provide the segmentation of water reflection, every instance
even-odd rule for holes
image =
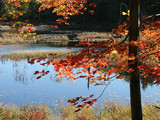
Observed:
[[[144,91],[147,87],[152,86],[154,85],[155,87],[154,81],[155,83],[156,79],[155,80],[153,75],[149,75],[151,76],[145,78],[143,77],[144,76],[140,77],[141,86]],[[130,82],[129,77],[129,73],[127,72],[123,72],[125,73],[122,73],[124,77],[123,79],[127,82],[129,83]],[[152,79],[149,78],[153,77],[152,78]],[[158,86],[158,85],[157,84],[157,86]]]
[[[2,59],[0,63],[0,96],[0,102],[4,103],[8,103],[15,104],[19,106],[23,105],[24,104],[40,104],[44,103],[51,107],[55,104],[56,104],[56,101],[61,101],[61,100],[65,101],[69,98],[73,98],[79,96],[86,96],[90,95],[94,93],[95,97],[99,96],[103,90],[105,86],[98,86],[90,85],[90,89],[88,91],[87,84],[87,80],[85,79],[80,79],[76,81],[72,82],[66,81],[65,77],[61,82],[60,80],[55,78],[55,72],[53,66],[49,66],[45,68],[36,63],[32,65],[28,63],[27,59],[25,60],[15,61]],[[102,103],[106,98],[111,100],[116,98],[120,99],[120,101],[129,103],[129,92],[128,75],[129,74],[125,73],[125,79],[123,80],[115,80],[109,85],[104,93],[104,95],[99,99],[99,103]],[[155,100],[160,101],[159,90],[160,90],[158,86],[153,85],[153,83],[147,83],[143,81],[142,86],[145,90],[146,91],[142,90],[142,100],[145,101],[151,101]],[[44,69],[50,70],[51,73],[46,76],[45,76],[38,80],[35,78],[38,77],[33,75],[35,71],[39,70],[43,70]],[[80,69],[75,69],[75,73],[76,72],[80,71]],[[152,96],[153,97],[148,97],[148,96]]]
[[[15,74],[14,73],[14,78],[16,82],[19,82],[23,84],[27,84],[28,78],[27,74],[26,73],[27,66],[25,64],[22,69],[19,69],[19,66],[17,62],[16,61],[13,65],[13,71]]]
[[[45,50],[68,50],[68,47],[54,47],[49,45],[51,44],[47,45],[49,44],[29,44],[25,45],[12,45],[0,46],[0,55],[11,52],[15,51],[13,52],[24,51],[30,51]],[[73,51],[81,48],[75,48],[71,50],[73,50]]]
[[[27,65],[23,64],[25,65],[23,67],[20,63],[19,65],[20,62],[11,60],[12,63],[13,61],[13,73],[15,73],[14,76],[15,81],[19,82],[23,84],[27,84],[28,79],[29,80],[28,78],[29,76],[28,76],[26,71],[28,68],[27,69]],[[152,80],[142,77],[140,78],[141,82],[141,86],[144,91],[147,87],[155,85],[154,82],[156,80]],[[61,81],[57,78],[55,78],[55,74],[53,75],[51,74],[48,76],[50,80],[51,80],[55,82],[60,83],[63,81]],[[127,72],[122,73],[123,77],[124,76],[123,80],[128,83],[130,82],[129,79],[129,73]],[[29,63],[30,59],[31,58],[26,58],[25,60],[21,60],[21,62],[24,62]],[[0,60],[2,63],[3,64],[5,65],[5,60],[6,62],[10,60],[3,59],[2,61]],[[34,72],[34,70],[31,76],[30,74],[30,79],[30,80],[34,79],[32,78],[36,76],[33,75]],[[87,81],[87,86],[89,89],[88,83]],[[21,70],[20,68],[21,65]],[[39,65],[38,63],[37,65]],[[40,68],[39,70],[41,70]],[[80,72],[79,70],[78,72]]]

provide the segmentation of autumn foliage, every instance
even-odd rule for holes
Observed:
[[[68,80],[73,81],[79,79],[87,79],[89,84],[94,84],[95,86],[100,85],[105,85],[113,79],[123,79],[124,73],[134,72],[135,70],[127,66],[133,63],[127,61],[133,61],[138,60],[139,63],[138,68],[140,75],[141,79],[148,80],[152,80],[156,84],[160,84],[160,25],[160,21],[154,21],[152,22],[145,20],[145,16],[142,20],[143,22],[140,27],[140,36],[138,40],[130,42],[128,40],[128,27],[129,29],[128,21],[119,26],[115,29],[113,29],[113,34],[117,37],[112,37],[108,38],[105,42],[93,42],[93,37],[88,41],[84,39],[75,46],[81,46],[80,52],[75,55],[71,55],[66,57],[66,59],[55,59],[49,60],[46,58],[42,57],[38,59],[32,59],[29,63],[33,64],[38,61],[42,66],[47,66],[52,65],[57,73],[56,76],[61,80],[64,76]],[[63,16],[63,19],[57,19],[57,22],[61,24],[64,23],[68,26],[70,24],[66,21],[70,18],[70,16],[74,15],[83,14],[84,6],[87,2],[87,0],[53,0],[49,1],[43,0],[36,0],[40,5],[39,12],[46,9],[53,8],[53,12],[60,16]],[[75,105],[79,108],[75,111],[77,112],[83,108],[84,106],[88,107],[92,105],[93,103],[97,101],[97,98],[92,99],[93,95],[87,97],[79,97],[70,99],[67,101],[73,104],[71,105]],[[138,47],[139,56],[129,55],[128,50],[129,52],[129,45]],[[49,71],[41,70],[43,71],[35,71],[34,75],[37,75],[37,79],[39,79],[43,76],[49,73]],[[21,0],[14,1],[16,0],[7,1],[13,3],[16,9],[21,6],[21,2],[26,2]],[[75,68],[80,68],[81,72],[74,72]],[[88,6],[97,7],[93,2]],[[33,32],[31,28],[28,28],[27,33]],[[89,10],[89,13],[93,14],[95,10]],[[125,13],[121,13],[129,16],[129,12]],[[19,31],[25,33],[27,31]],[[18,14],[23,14],[19,12]],[[81,103],[79,105],[78,101]],[[49,55],[56,56],[51,54]]]
[[[73,81],[79,79],[84,79],[88,80],[88,84],[94,84],[95,86],[100,85],[107,85],[110,80],[115,79],[123,79],[124,73],[128,72],[132,72],[135,70],[127,67],[129,66],[128,60],[132,60],[133,63],[136,58],[139,62],[138,70],[139,68],[140,75],[143,80],[148,81],[146,80],[152,81],[156,84],[160,84],[160,43],[159,45],[160,39],[159,35],[160,31],[160,27],[159,20],[155,22],[150,22],[142,23],[141,33],[140,31],[141,36],[137,42],[128,42],[128,29],[127,31],[128,26],[126,22],[119,26],[118,29],[112,31],[116,31],[116,35],[124,36],[122,40],[116,39],[112,37],[104,42],[100,42],[96,43],[92,42],[93,38],[89,41],[84,39],[81,43],[80,41],[76,46],[83,46],[80,52],[76,55],[71,55],[64,59],[59,59],[47,60],[40,64],[44,66],[53,65],[59,79],[62,79],[63,77],[67,77],[67,80]],[[73,105],[77,105],[78,108],[76,112],[80,110],[85,106],[91,106],[98,99],[90,99],[94,96],[88,97],[78,97],[74,99],[70,99],[67,101],[73,104]],[[139,50],[139,57],[137,58],[133,55],[128,56],[128,49],[129,45],[138,46]],[[41,72],[36,70],[35,74],[39,74],[38,79],[48,73],[48,71],[44,72],[44,70]],[[74,73],[73,69],[80,68],[82,71]],[[37,61],[44,60],[40,58]],[[83,104],[79,104],[78,101],[81,103]],[[32,61],[36,62],[36,60]]]

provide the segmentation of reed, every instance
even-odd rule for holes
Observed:
[[[22,60],[28,58],[38,58],[42,56],[44,57],[51,58],[57,58],[56,56],[54,57],[53,57],[47,54],[53,53],[51,54],[57,54],[58,58],[65,58],[66,56],[72,54],[73,54],[77,53],[69,50],[42,50],[40,51],[28,51],[14,52],[1,55],[1,59],[9,60],[7,59],[18,61],[18,60]]]

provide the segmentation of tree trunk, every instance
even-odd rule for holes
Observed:
[[[133,55],[137,58],[134,60],[129,60],[129,68],[131,68],[135,71],[134,72],[130,72],[130,96],[131,108],[132,120],[142,120],[142,114],[141,97],[140,84],[140,80],[139,71],[137,67],[139,62],[138,61],[138,47],[136,46],[130,45],[129,48],[129,56]],[[138,40],[139,34],[139,20],[140,8],[140,4],[139,0],[130,0],[130,20],[129,37],[129,42],[136,41]]]

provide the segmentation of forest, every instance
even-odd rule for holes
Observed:
[[[127,12],[129,8],[129,0],[92,0],[85,4],[86,10],[83,10],[84,14],[80,15],[72,16],[70,20],[70,26],[74,26],[70,29],[75,29],[95,31],[111,31],[111,30],[124,22],[126,18],[126,17],[121,15],[122,11]],[[54,15],[52,12],[53,8],[51,8],[47,10],[39,12],[38,11],[40,4],[37,4],[36,0],[32,0],[31,2],[27,3],[22,3],[22,8],[25,13],[24,13],[23,17],[19,17],[18,19],[20,20],[24,20],[28,19],[32,23],[35,25],[45,24],[46,25],[56,24],[56,19],[57,19],[61,16],[57,16],[54,12]],[[141,5],[142,3],[141,10],[141,16],[147,16],[156,14],[160,13],[160,1],[158,0],[141,0]],[[8,21],[12,21],[12,19],[10,13],[14,11],[14,7],[12,4],[8,4],[4,1],[6,0],[1,0],[0,7],[0,15],[6,14]],[[94,2],[96,5],[95,9],[94,7],[94,13],[92,16],[88,11],[91,9],[93,9],[90,5],[89,7],[90,2]],[[159,19],[159,17],[156,18]],[[67,29],[67,27],[64,28]]]

